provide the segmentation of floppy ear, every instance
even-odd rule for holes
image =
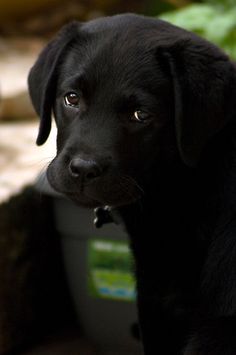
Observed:
[[[236,91],[236,67],[222,51],[212,44],[190,33],[188,37],[178,40],[174,43],[158,48],[158,57],[162,59],[163,63],[168,70],[173,84],[175,119],[177,143],[181,158],[189,166],[196,166],[206,145],[210,139],[222,129],[232,117],[236,115],[235,109]]]
[[[28,79],[29,92],[34,107],[40,118],[40,124],[39,131],[36,143],[41,146],[48,138],[51,128],[51,121],[52,107],[55,97],[57,74],[57,69],[59,62],[69,45],[78,34],[80,24],[77,22],[73,22],[68,25],[64,26],[56,38],[51,41],[42,51],[33,67],[31,68]]]

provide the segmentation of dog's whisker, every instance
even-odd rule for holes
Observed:
[[[119,181],[119,186],[126,196],[130,198],[130,200],[136,200],[137,198],[137,191],[142,191],[139,187],[135,180],[131,178],[127,175],[121,175]],[[134,188],[135,186],[135,190]]]
[[[142,188],[137,182],[134,178],[128,175],[121,175],[121,179],[123,179],[127,181],[129,185],[130,184],[134,186],[144,195],[144,190]]]

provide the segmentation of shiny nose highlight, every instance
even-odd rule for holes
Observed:
[[[79,179],[85,182],[88,182],[100,176],[102,172],[102,168],[93,160],[86,160],[79,158],[74,158],[70,161],[69,166],[69,175],[75,179]]]

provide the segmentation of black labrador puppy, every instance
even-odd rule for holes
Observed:
[[[44,144],[50,132],[51,116],[54,112],[57,129],[57,155],[48,168],[47,174],[50,183],[57,190],[67,195],[77,203],[87,207],[108,206],[117,209],[124,220],[129,233],[135,262],[138,296],[138,309],[142,341],[146,355],[236,355],[236,67],[223,52],[213,45],[191,33],[160,20],[128,14],[81,23],[75,22],[65,26],[59,34],[41,53],[29,76],[29,89],[33,104],[41,119],[37,145]]]

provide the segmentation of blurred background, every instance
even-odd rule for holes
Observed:
[[[42,47],[52,38],[62,25],[72,20],[86,21],[97,17],[125,12],[133,12],[161,18],[195,32],[220,46],[230,55],[232,59],[236,59],[236,0],[204,0],[200,1],[182,0],[27,0],[0,0],[0,354],[80,354],[84,355],[95,354],[91,341],[87,341],[79,325],[68,285],[68,276],[65,272],[62,252],[57,229],[54,222],[55,213],[51,196],[35,190],[35,183],[39,175],[46,167],[55,154],[55,127],[46,145],[36,148],[35,141],[37,135],[38,121],[29,99],[27,89],[27,75]],[[135,338],[135,326],[132,331]]]

